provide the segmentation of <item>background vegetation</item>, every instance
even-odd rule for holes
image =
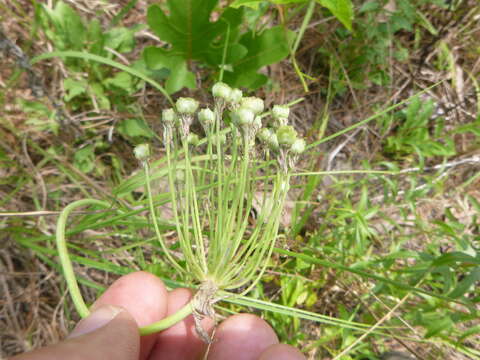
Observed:
[[[317,359],[378,359],[385,351],[400,351],[418,359],[480,359],[479,287],[480,273],[480,128],[479,103],[480,5],[474,0],[317,0],[235,0],[105,1],[101,0],[55,1],[0,0],[1,25],[0,114],[0,355],[12,355],[62,338],[77,320],[59,271],[53,239],[57,212],[73,200],[89,196],[114,202],[118,211],[79,213],[70,227],[71,246],[86,298],[91,301],[118,276],[141,268],[169,280],[170,287],[179,286],[174,273],[164,262],[147,217],[143,191],[138,181],[139,165],[131,153],[136,144],[148,141],[156,148],[155,157],[162,159],[159,114],[169,103],[151,80],[163,86],[172,97],[191,95],[207,104],[210,100],[206,92],[219,78],[249,94],[265,97],[267,105],[303,100],[292,108],[292,123],[311,144],[297,171],[311,175],[296,176],[282,223],[281,234],[267,274],[248,298],[220,305],[220,314],[241,311],[259,312],[275,327],[281,340],[299,346],[307,356]],[[354,170],[394,170],[397,175],[357,174]],[[160,200],[167,187],[160,177],[154,184]],[[42,56],[53,51],[62,56]]]

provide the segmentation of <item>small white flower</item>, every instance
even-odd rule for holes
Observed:
[[[199,111],[198,116],[199,121],[205,126],[206,125],[207,126],[212,125],[215,121],[215,115],[213,112],[213,111],[208,108],[204,108]]]
[[[263,142],[268,143],[269,138],[273,135],[273,133],[271,129],[266,128],[262,128],[258,133],[258,138]]]
[[[194,113],[197,109],[199,105],[198,101],[192,98],[188,98],[182,97],[176,101],[176,105],[177,111],[181,114],[186,114],[190,115]]]
[[[272,109],[272,115],[276,120],[283,119],[287,119],[289,115],[290,109],[287,107],[289,106],[281,105],[275,105]]]
[[[249,125],[253,124],[255,116],[254,112],[250,109],[245,107],[241,107],[236,111],[232,114],[233,119],[236,124],[241,125]]]
[[[221,98],[225,100],[229,100],[232,90],[228,85],[222,82],[218,82],[213,85],[212,90],[212,95],[215,97]]]
[[[264,110],[264,101],[261,99],[257,97],[244,97],[241,102],[241,106],[244,107],[249,108],[256,116]]]
[[[146,161],[150,156],[150,146],[147,144],[138,144],[134,149],[134,154],[136,158],[140,161]]]
[[[302,153],[305,151],[306,145],[305,140],[303,139],[296,139],[294,143],[292,144],[290,149],[292,153],[297,154],[297,155]]]
[[[238,103],[242,100],[243,94],[241,90],[237,88],[233,88],[235,89],[232,89],[230,95],[228,99],[229,102],[234,103]]]
[[[177,116],[174,110],[175,109],[169,108],[168,109],[164,109],[162,112],[162,119],[165,124],[170,125],[174,124],[177,118]]]

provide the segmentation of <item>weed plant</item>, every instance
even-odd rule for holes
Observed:
[[[144,168],[148,201],[155,232],[166,259],[187,283],[194,283],[200,286],[191,306],[181,310],[180,314],[185,315],[188,308],[194,313],[199,334],[208,341],[208,336],[198,324],[203,316],[214,316],[213,304],[219,300],[219,292],[242,289],[240,295],[248,293],[257,283],[265,271],[274,247],[285,200],[290,186],[290,176],[298,157],[305,149],[305,142],[288,123],[289,107],[275,105],[271,111],[273,129],[263,126],[262,117],[266,117],[263,100],[256,97],[243,97],[242,91],[219,82],[211,88],[214,99],[213,111],[207,107],[197,112],[199,104],[195,99],[180,97],[174,107],[162,111],[163,141],[165,146],[170,200],[177,239],[182,255],[176,256],[172,253],[160,229],[152,190],[149,160],[150,148],[148,144],[137,145],[135,155]],[[81,315],[85,316],[89,313],[79,292],[68,256],[65,240],[65,222],[70,211],[78,206],[100,203],[95,200],[79,200],[66,208],[59,219],[57,234],[57,245],[69,288]],[[191,130],[196,119],[204,132],[202,138]],[[253,228],[249,223],[249,216],[254,210],[255,203],[257,215]],[[159,329],[155,324],[142,329],[142,333],[149,333]],[[261,143],[257,144],[257,136]]]

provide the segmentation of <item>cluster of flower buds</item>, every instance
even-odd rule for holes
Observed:
[[[236,88],[232,89],[229,85],[221,82],[218,82],[213,85],[212,90],[212,94],[215,99],[217,104],[222,108],[228,103],[232,109],[236,108],[242,99],[243,98],[243,94],[241,90]]]
[[[306,149],[305,141],[297,136],[297,133],[292,126],[288,125],[289,107],[285,105],[274,105],[271,111],[272,121],[272,128],[261,127],[265,109],[264,101],[257,97],[243,97],[242,91],[218,81],[212,88],[212,94],[215,102],[213,110],[207,107],[197,111],[199,107],[199,102],[191,98],[182,97],[177,100],[174,108],[167,109],[162,112],[162,118],[164,126],[164,141],[171,143],[173,128],[179,128],[181,139],[194,146],[200,142],[197,135],[190,132],[190,127],[196,113],[200,123],[207,134],[214,136],[221,136],[212,129],[220,129],[223,112],[228,109],[234,132],[238,130],[244,142],[252,150],[256,137],[264,144],[266,148],[276,155],[282,167],[287,170],[292,167],[298,156]]]
[[[297,136],[297,133],[293,127],[287,124],[290,111],[287,105],[275,105],[272,109],[271,113],[273,120],[273,128],[264,128],[259,131],[257,137],[266,145],[267,149],[278,155],[276,156],[280,165],[285,171],[294,167],[299,155],[305,150],[306,146],[305,140]]]

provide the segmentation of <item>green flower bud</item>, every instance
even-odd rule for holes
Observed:
[[[237,88],[233,88],[235,89],[232,89],[230,95],[228,99],[229,102],[234,103],[238,103],[242,100],[243,94],[241,90]]]
[[[170,108],[162,110],[162,119],[165,124],[169,125],[173,125],[177,119],[177,116],[173,108]]]
[[[213,85],[212,90],[212,94],[214,97],[221,98],[228,101],[231,94],[232,89],[226,84],[222,82],[218,82]]]
[[[289,147],[296,141],[297,137],[297,133],[292,126],[283,125],[285,126],[281,126],[277,129],[276,134],[278,139],[278,143],[283,146]]]
[[[200,140],[199,139],[198,135],[193,133],[189,133],[189,135],[187,137],[187,143],[194,146],[197,146]]]
[[[215,121],[215,115],[213,111],[208,108],[203,108],[205,109],[201,109],[198,114],[198,118],[201,124],[205,126],[212,125]]]
[[[291,146],[290,151],[291,149],[291,152],[297,155],[298,155],[304,152],[306,147],[306,144],[304,139],[297,139]]]
[[[258,132],[257,137],[263,142],[268,143],[269,138],[273,135],[274,135],[271,129],[265,128],[263,128]]]
[[[257,97],[245,97],[247,98],[243,98],[241,102],[241,106],[244,107],[249,108],[256,115],[260,113],[264,110],[264,101],[261,99]]]
[[[279,146],[278,138],[276,134],[272,132],[271,136],[269,137],[267,141],[267,145],[273,150],[275,151],[278,150]]]
[[[272,109],[272,116],[276,119],[287,119],[289,115],[290,109],[289,110],[288,106],[282,105],[275,105]]]
[[[253,124],[255,116],[254,112],[248,108],[242,107],[235,111],[232,115],[232,117],[234,121],[237,125],[249,125]]]
[[[197,109],[199,105],[198,101],[192,98],[187,98],[181,97],[176,101],[176,105],[177,111],[181,114],[186,114],[190,115],[194,113]]]
[[[134,149],[134,154],[136,158],[140,161],[147,161],[150,156],[150,148],[149,144],[138,144]]]

